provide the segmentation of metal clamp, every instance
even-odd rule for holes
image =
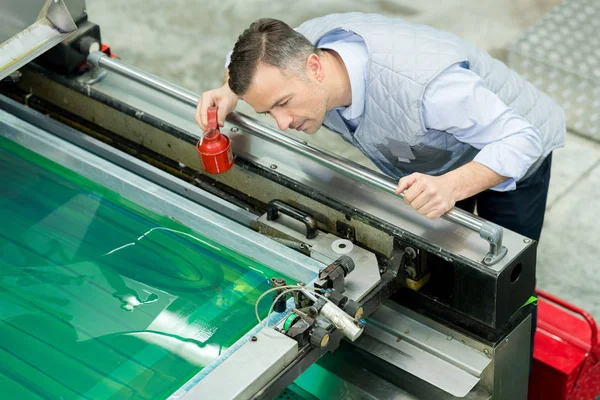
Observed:
[[[342,157],[328,153],[291,138],[276,130],[262,124],[258,121],[240,113],[233,112],[228,115],[227,120],[245,130],[250,134],[281,146],[289,150],[307,157],[316,162],[334,170],[344,175],[360,181],[370,186],[388,193],[394,194],[397,187],[397,182],[388,176],[378,173]],[[106,69],[129,78],[190,105],[196,107],[199,99],[199,95],[177,86],[162,79],[113,59],[100,52],[89,54],[88,59],[93,66]],[[503,231],[501,227],[460,209],[452,208],[441,217],[479,233],[480,237],[490,244],[489,250],[481,262],[486,265],[493,265],[502,259],[508,251],[502,244]],[[309,226],[307,222],[307,238],[309,233]],[[316,221],[315,226],[314,234],[316,237]],[[404,198],[402,193],[399,197]]]

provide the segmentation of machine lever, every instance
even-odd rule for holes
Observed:
[[[306,239],[314,239],[317,235],[317,223],[314,217],[309,214],[290,205],[280,200],[271,200],[267,207],[267,220],[272,221],[276,220],[279,216],[279,212],[280,212],[305,224],[306,228]]]
[[[344,158],[318,149],[287,136],[279,131],[265,126],[256,120],[237,112],[233,112],[228,115],[227,120],[255,136],[281,146],[291,151],[305,156],[318,163],[384,192],[394,194],[397,187],[397,181],[387,176],[376,172]],[[196,107],[199,99],[199,95],[177,86],[162,79],[114,59],[101,52],[92,52],[88,57],[88,63],[97,68],[103,68],[136,81],[192,106]],[[489,250],[482,260],[484,265],[494,265],[506,255],[507,249],[502,245],[503,231],[501,227],[455,207],[444,214],[442,218],[460,225],[476,232],[489,244]]]

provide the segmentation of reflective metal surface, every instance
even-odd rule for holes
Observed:
[[[482,385],[487,389],[492,388],[493,398],[501,400],[523,399],[527,399],[529,383],[530,365],[531,332],[532,324],[531,315],[529,315],[498,344],[496,345],[491,354],[492,359],[492,363],[484,373],[482,380]]]
[[[247,341],[243,346],[180,398],[184,400],[202,399],[211,400],[222,400],[245,399],[250,398],[271,380],[295,358],[298,352],[298,342],[270,328],[265,328],[256,334],[256,340]],[[177,397],[171,396],[172,400]]]
[[[368,320],[364,335],[355,343],[358,347],[419,378],[457,397],[464,397],[471,391],[479,381],[484,370],[491,361],[484,353],[476,350],[448,335],[442,333],[423,323],[410,318],[404,311],[403,307],[395,305],[385,305],[378,309]]]
[[[317,237],[313,239],[308,239],[302,234],[302,230],[293,229],[286,225],[294,226],[297,221],[283,215],[274,221],[268,221],[266,214],[258,218],[258,221],[301,242],[305,243],[310,247],[311,257],[321,262],[325,265],[331,264],[343,254],[351,257],[355,264],[355,269],[344,278],[345,286],[344,295],[353,300],[360,301],[375,287],[381,282],[378,263],[375,254],[353,244],[349,241],[344,241],[341,248],[337,243],[341,240],[336,236],[319,231]]]
[[[0,80],[63,40],[77,28],[63,0],[4,0],[0,5]]]
[[[287,137],[281,133],[262,124],[242,114],[234,112],[227,117],[230,121],[248,131],[247,132],[309,158],[324,166],[390,194],[394,195],[398,183],[391,178],[374,172],[364,167],[345,159],[310,146]],[[96,52],[89,55],[88,60],[97,68],[104,68],[134,80],[193,106],[197,104],[199,96],[150,74],[113,59],[101,52]],[[479,233],[480,237],[491,244],[489,251],[482,261],[485,265],[492,265],[496,263],[506,255],[506,250],[502,245],[503,229],[498,226],[457,208],[453,208],[441,217]],[[404,192],[397,196],[403,198]]]

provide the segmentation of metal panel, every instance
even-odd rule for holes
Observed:
[[[257,233],[142,178],[82,149],[32,126],[10,114],[0,110],[0,123],[3,127],[1,135],[68,168],[93,181],[98,183],[151,210],[184,222],[187,226],[229,248],[233,249],[298,280],[310,282],[322,267],[320,263],[273,241]]]
[[[597,141],[600,141],[600,37],[597,33],[600,29],[600,2],[596,0],[569,0],[561,3],[522,36],[509,48],[509,65],[537,87],[543,90],[564,108],[568,128]]]
[[[355,343],[358,347],[419,378],[457,397],[463,397],[470,393],[480,380],[483,371],[489,365],[491,360],[482,352],[478,351],[456,339],[451,335],[444,334],[421,322],[409,317],[403,307],[396,305],[385,305],[375,312],[368,320],[364,335]]]
[[[267,327],[256,334],[256,340],[248,341],[238,350],[180,398],[183,400],[202,399],[211,400],[248,399],[262,388],[292,361],[298,353],[298,343],[294,340]]]
[[[44,1],[36,0],[10,0],[0,5],[0,57],[0,80],[68,37],[77,28],[63,0],[48,0]]]
[[[492,365],[486,370],[482,379],[484,384],[489,385],[492,381],[494,399],[502,400],[527,399],[531,358],[530,353],[531,340],[532,316],[529,315],[508,335],[496,345],[491,356],[493,360]]]
[[[358,246],[353,245],[350,241],[343,241],[344,251],[341,251],[336,242],[341,241],[337,236],[319,231],[318,236],[313,239],[308,239],[300,233],[301,230],[292,229],[278,221],[286,221],[291,225],[298,222],[282,214],[277,221],[268,221],[265,213],[258,221],[296,239],[309,245],[311,249],[311,257],[320,261],[326,265],[330,264],[344,254],[352,258],[355,264],[355,269],[344,278],[345,284],[345,290],[343,294],[349,298],[360,302],[369,292],[381,282],[378,263],[374,254]]]

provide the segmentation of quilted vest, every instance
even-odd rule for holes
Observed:
[[[448,67],[458,63],[464,63],[482,78],[487,88],[539,130],[542,136],[543,154],[529,169],[521,181],[531,175],[551,151],[564,145],[566,129],[563,110],[546,95],[501,62],[468,42],[452,34],[423,25],[416,25],[397,18],[390,18],[375,14],[345,13],[332,14],[305,22],[296,29],[316,45],[323,36],[339,30],[350,31],[362,37],[366,44],[369,55],[365,107],[361,121],[354,133],[338,132],[373,161],[381,171],[396,179],[414,172],[438,175],[458,167],[472,160],[479,151],[470,145],[459,141],[450,133],[426,129],[424,124],[422,107],[424,93],[429,83]]]

